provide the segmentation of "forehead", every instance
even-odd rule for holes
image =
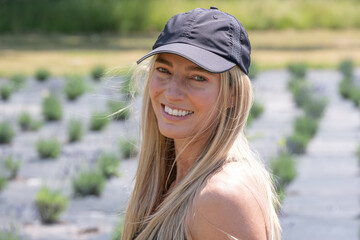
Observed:
[[[159,63],[167,65],[170,67],[184,66],[187,70],[195,70],[208,73],[210,74],[214,74],[210,72],[209,72],[193,62],[185,58],[175,54],[167,53],[161,53],[156,56],[155,63]]]

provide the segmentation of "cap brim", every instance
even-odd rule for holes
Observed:
[[[141,58],[137,62],[138,64],[147,58],[156,54],[163,53],[170,53],[178,55],[187,59],[191,61],[202,68],[210,72],[217,73],[221,73],[229,70],[235,66],[236,64],[216,54],[195,46],[183,43],[171,43],[173,44],[168,44],[157,48],[153,50]]]

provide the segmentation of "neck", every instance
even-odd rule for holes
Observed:
[[[189,144],[189,140],[185,139],[176,139],[174,140],[175,148],[175,153],[177,157],[176,164],[176,179],[174,184],[173,182],[173,186],[177,185],[187,174],[193,165],[197,157],[200,155],[204,148],[206,143],[205,139],[198,139],[194,141]]]

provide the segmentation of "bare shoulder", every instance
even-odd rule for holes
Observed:
[[[244,172],[243,166],[235,163],[231,163],[215,174],[208,180],[204,187],[194,201],[192,212],[193,213],[189,220],[189,228],[193,240],[208,239],[235,239],[258,240],[266,239],[266,232],[263,214],[259,205],[253,193],[254,187],[253,181],[245,174],[241,174]]]

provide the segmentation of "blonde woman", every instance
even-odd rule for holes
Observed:
[[[147,73],[143,97],[142,122],[142,143],[135,185],[126,211],[122,240],[171,240],[215,240],[230,239],[253,240],[271,240],[280,239],[279,221],[275,210],[277,201],[269,174],[250,149],[244,134],[244,129],[253,98],[251,84],[248,75],[250,63],[250,43],[245,29],[235,17],[213,7],[209,9],[196,9],[176,15],[170,19],[154,45],[153,50],[137,62],[150,58],[146,64]]]

